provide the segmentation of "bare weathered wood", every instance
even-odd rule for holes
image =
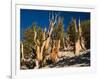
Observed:
[[[22,60],[25,60],[24,55],[24,47],[22,41],[21,43],[21,50],[22,56]]]
[[[80,20],[79,18],[78,25],[78,38],[75,44],[75,53],[77,56],[80,55],[80,51],[82,51],[86,49],[85,46],[84,41],[82,35],[82,31],[80,21]]]
[[[56,40],[54,44],[51,52],[50,55],[52,62],[55,63],[58,61],[58,54],[60,46],[60,40]]]

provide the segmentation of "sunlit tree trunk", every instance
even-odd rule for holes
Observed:
[[[80,55],[80,51],[82,51],[86,49],[85,46],[85,44],[83,42],[82,35],[82,31],[80,22],[80,18],[78,22],[79,23],[78,26],[78,38],[75,44],[75,52],[76,56]]]
[[[22,56],[22,60],[25,60],[24,55],[24,47],[22,42],[21,44],[21,50]]]

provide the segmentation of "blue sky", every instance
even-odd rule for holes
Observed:
[[[22,38],[22,34],[23,30],[28,29],[26,28],[31,27],[31,26],[34,21],[37,25],[38,26],[43,27],[41,28],[47,27],[48,29],[49,25],[49,15],[53,13],[51,12],[59,14],[59,16],[63,17],[64,19],[63,24],[64,22],[64,29],[66,30],[68,25],[72,18],[73,17],[75,17],[77,22],[78,22],[79,17],[81,21],[86,20],[90,20],[90,13],[88,12],[73,12],[69,11],[71,12],[67,11],[56,11],[42,10],[27,9],[20,9],[20,27],[21,31],[20,29],[21,35]]]

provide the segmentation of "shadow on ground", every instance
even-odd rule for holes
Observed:
[[[79,56],[77,56],[70,58],[66,57],[62,58],[63,59],[58,62],[54,64],[49,65],[50,68],[58,67],[56,68],[63,67],[71,66],[78,67],[84,67],[82,66],[86,67],[84,66],[90,66],[90,51],[88,51],[88,52]]]

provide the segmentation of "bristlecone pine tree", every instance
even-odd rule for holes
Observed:
[[[90,20],[86,20],[81,22],[82,31],[82,35],[84,39],[85,43],[85,45],[86,49],[90,49]]]
[[[72,20],[68,26],[67,31],[67,38],[70,38],[68,39],[69,43],[69,46],[72,46],[75,54],[75,42],[77,41],[78,35],[77,30],[75,26],[75,21],[74,23],[75,18],[72,18]]]

